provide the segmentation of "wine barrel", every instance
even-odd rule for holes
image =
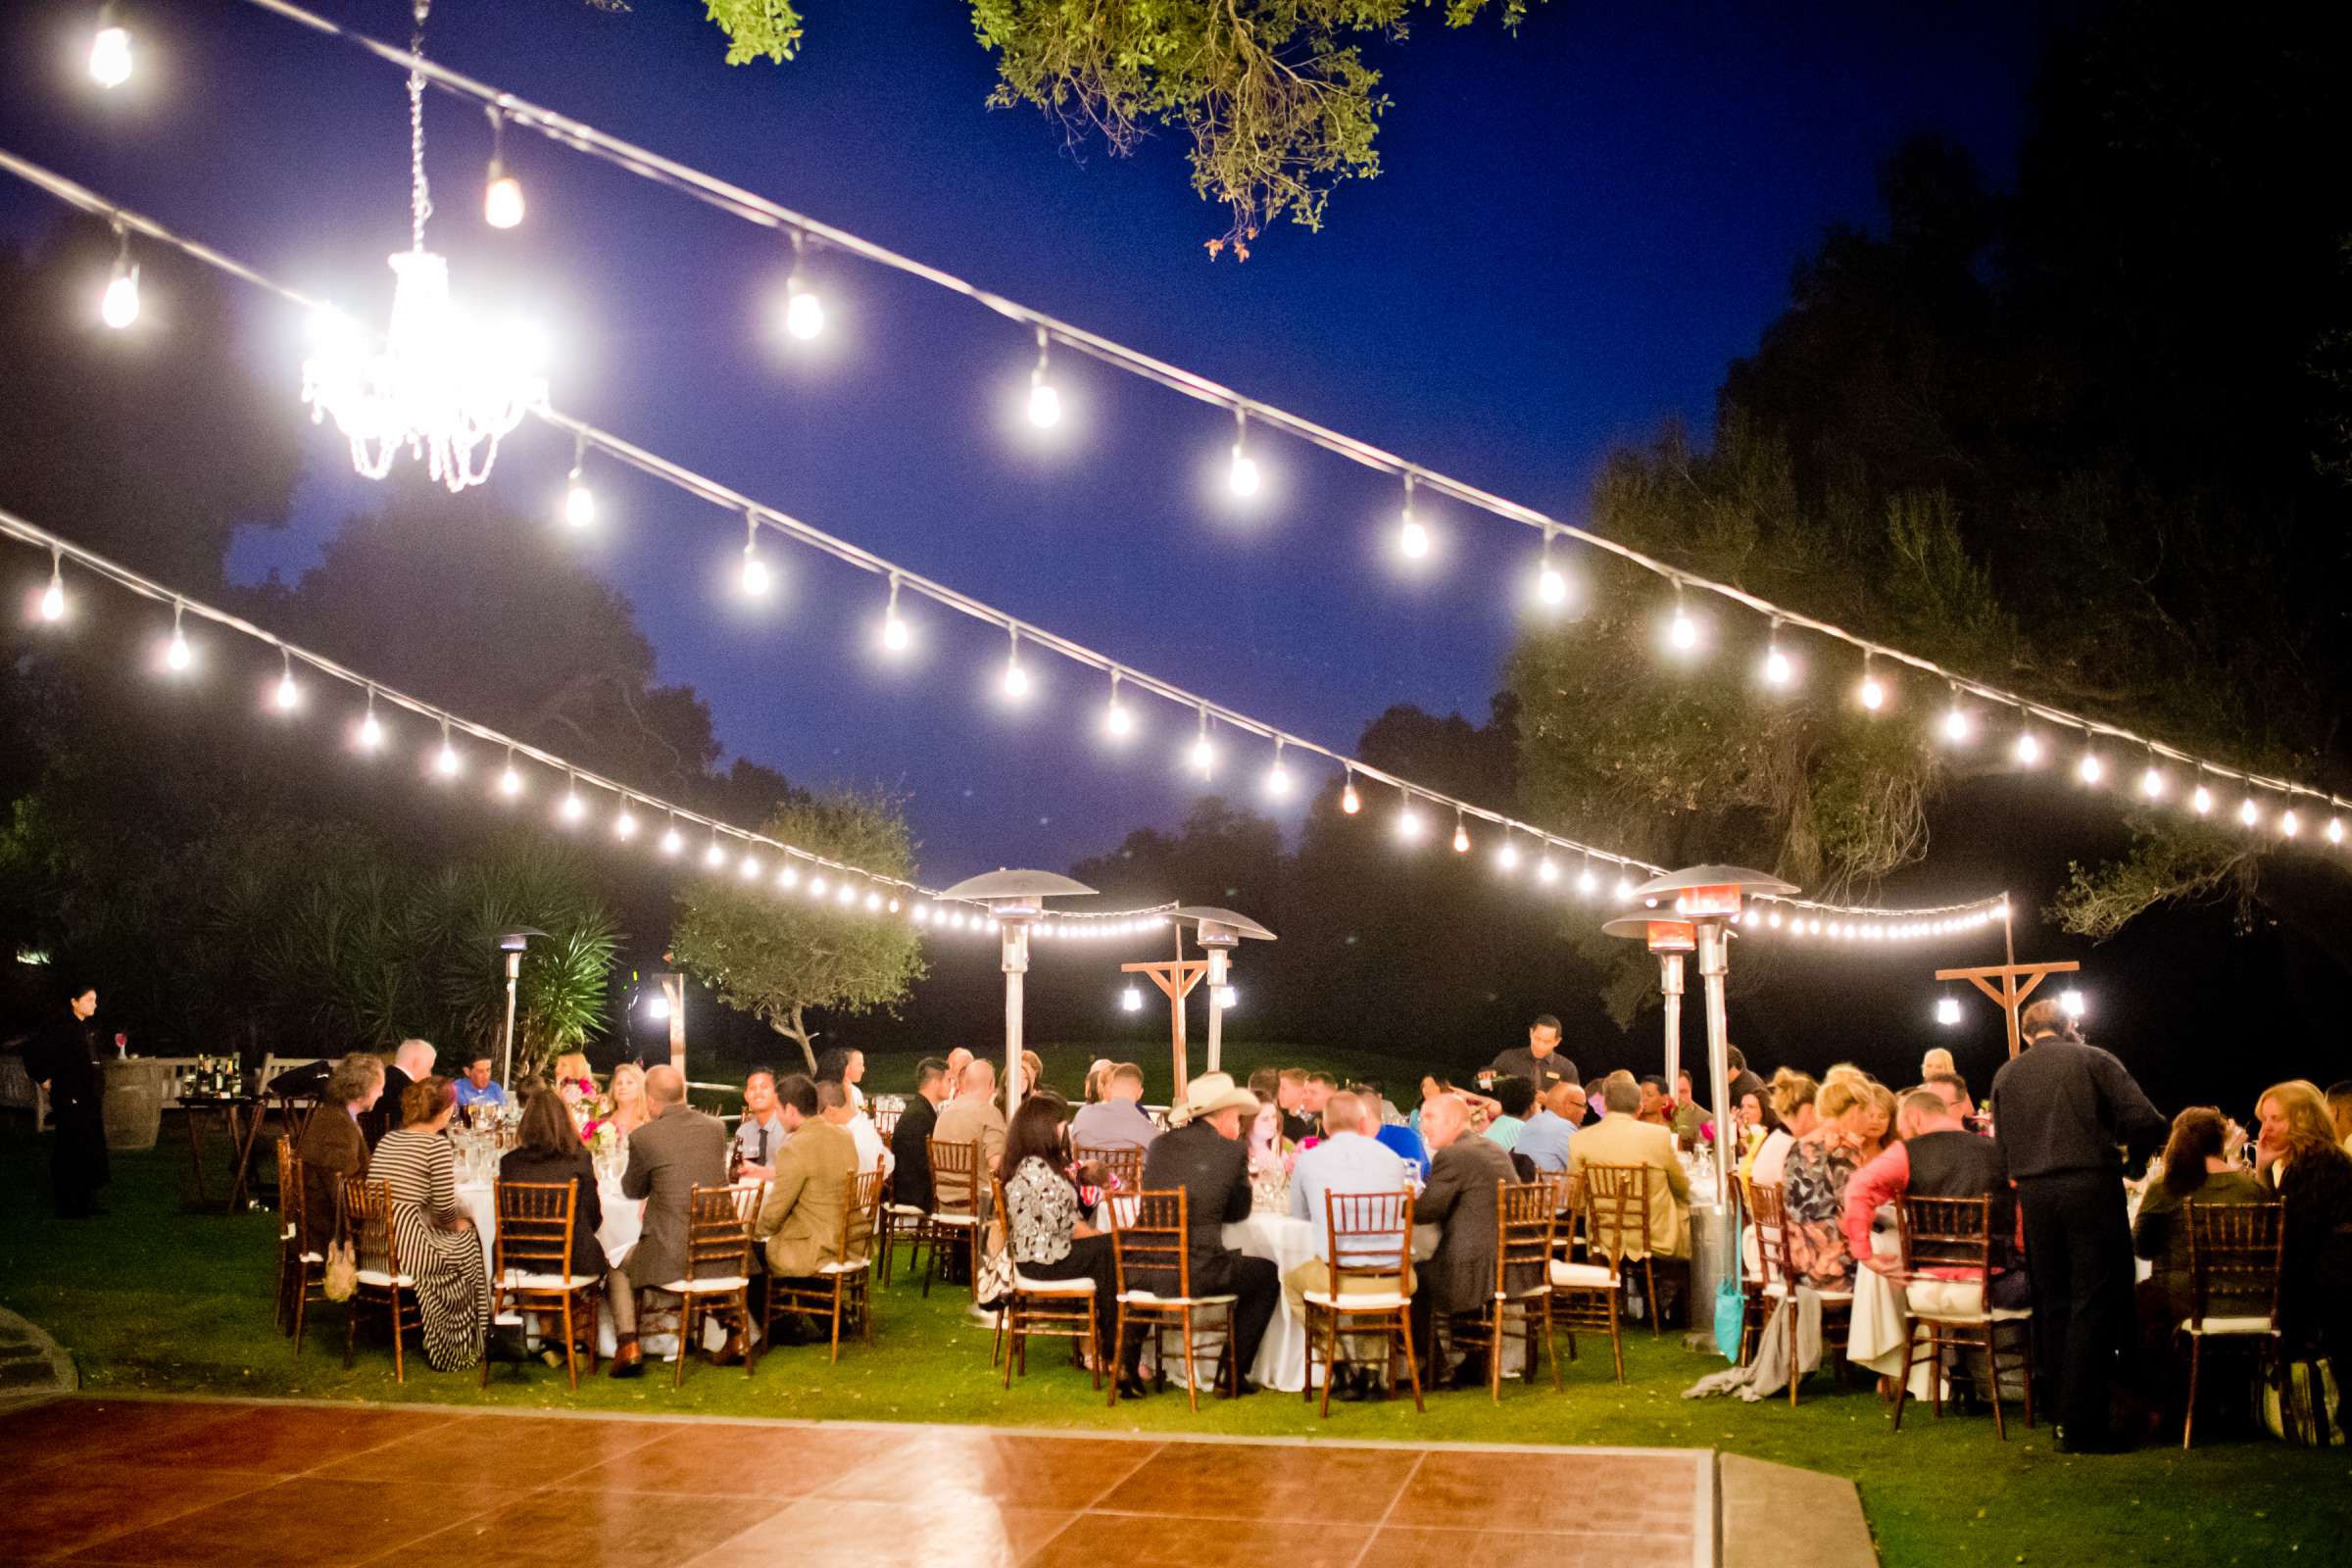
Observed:
[[[108,1148],[114,1151],[139,1151],[153,1149],[158,1141],[168,1069],[164,1063],[136,1058],[122,1058],[102,1062],[103,1084],[102,1115]]]

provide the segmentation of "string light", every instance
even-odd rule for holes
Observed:
[[[1520,857],[1518,850],[1506,832],[1502,843],[1496,853],[1496,862],[1499,869],[1507,874],[1516,871]]]
[[[2094,785],[2101,781],[2104,771],[2102,762],[2095,752],[2086,751],[2078,762],[2077,773],[2082,782],[2087,785]]]
[[[1424,824],[1409,796],[1403,798],[1396,823],[1396,829],[1399,838],[1408,843],[1417,843],[1422,835]]]
[[[98,25],[93,37],[87,69],[93,81],[102,88],[110,89],[122,85],[132,74],[133,64],[130,34],[115,20],[112,1],[100,7]]]
[[[1955,682],[1951,687],[1951,702],[1942,721],[1942,731],[1945,739],[1954,745],[1964,743],[1970,738],[1972,726],[1970,716],[1962,702],[1958,688]]]
[[[823,331],[825,315],[821,301],[804,280],[805,253],[805,234],[795,228],[791,233],[795,263],[786,282],[785,327],[789,335],[804,342],[813,340]]]
[[[1858,697],[1861,705],[1867,711],[1876,712],[1883,709],[1886,695],[1885,686],[1872,668],[1871,655],[1866,651],[1864,658],[1864,672],[1858,691]]]
[[[1426,525],[1414,514],[1415,474],[1409,469],[1403,472],[1404,502],[1397,538],[1399,553],[1410,562],[1427,558],[1431,548],[1431,535]]]
[[[1247,417],[1245,410],[1238,406],[1235,410],[1236,431],[1228,476],[1228,487],[1236,498],[1248,498],[1255,496],[1261,488],[1261,476],[1257,462],[1247,453]]]
[[[683,838],[676,824],[676,817],[674,810],[669,814],[667,826],[659,843],[660,852],[665,857],[675,857],[683,848]]]
[[[738,863],[738,871],[741,878],[746,881],[757,880],[760,870],[760,862],[757,857],[747,853]]]
[[[1283,760],[1283,743],[1278,737],[1275,747],[1274,759],[1268,770],[1265,781],[1266,792],[1270,798],[1277,800],[1287,799],[1291,790],[1291,781]]]
[[[1682,578],[1673,579],[1674,593],[1672,612],[1667,630],[1667,640],[1670,648],[1679,654],[1688,654],[1695,650],[1699,641],[1699,631],[1696,623],[1689,613],[1684,601]]]
[[[758,599],[766,595],[771,587],[770,572],[758,548],[759,520],[756,512],[746,509],[747,532],[739,580],[741,589],[746,597]]]
[[[1216,755],[1209,734],[1209,719],[1205,705],[1200,710],[1197,737],[1190,750],[1189,758],[1191,766],[1204,778],[1210,776]]]
[[[584,464],[586,452],[586,441],[584,436],[575,439],[574,461],[569,470],[563,508],[564,521],[573,529],[583,529],[591,525],[595,519],[596,504],[594,493],[584,479]]]
[[[574,825],[583,820],[586,814],[586,804],[579,794],[576,774],[569,776],[566,792],[558,808],[559,819],[566,825]]]
[[[2249,827],[2256,825],[2260,818],[2260,810],[2254,799],[2250,795],[2241,802],[2238,813],[2241,823]]]
[[[2331,817],[2324,833],[2329,845],[2341,845],[2345,838],[2345,829],[2342,820],[2336,817]]]
[[[1540,858],[1536,872],[1537,878],[1542,884],[1549,885],[1556,882],[1560,874],[1558,866],[1548,855]]]
[[[1058,392],[1048,379],[1050,365],[1050,339],[1045,327],[1040,326],[1037,331],[1039,355],[1031,373],[1026,410],[1029,422],[1040,429],[1054,427],[1059,422],[1062,411]]]
[[[461,760],[451,740],[451,730],[449,721],[445,716],[441,721],[441,743],[435,758],[435,771],[443,778],[455,778],[461,769]]]
[[[640,825],[632,809],[629,797],[623,794],[613,823],[614,836],[624,843],[633,839]]]
[[[1451,840],[1451,849],[1458,854],[1467,854],[1471,848],[1471,841],[1460,815],[1457,810],[1456,825]]]
[[[776,879],[778,889],[791,890],[799,881],[799,873],[796,866],[788,860],[779,870]]]
[[[486,176],[484,203],[485,221],[493,228],[510,229],[519,225],[525,215],[525,200],[520,182],[506,171],[503,159],[503,133],[505,117],[497,107],[487,110],[492,129],[492,152]]]
[[[725,851],[720,843],[715,824],[704,858],[707,866],[713,869],[723,865],[726,858]]]
[[[105,325],[114,330],[125,330],[136,321],[140,313],[139,268],[130,260],[127,229],[119,222],[115,224],[118,249],[100,303],[100,317]]]
[[[1536,580],[1536,597],[1542,605],[1555,610],[1566,604],[1570,596],[1569,584],[1566,577],[1553,563],[1551,555],[1554,531],[1548,528],[1544,532]]]
[[[2164,774],[2151,754],[2151,758],[2141,776],[2139,786],[2142,797],[2151,801],[2160,800],[2165,793],[2166,783]]]
[[[1135,721],[1132,711],[1119,695],[1120,675],[1114,668],[1110,676],[1110,697],[1103,710],[1102,725],[1105,734],[1114,740],[1123,740],[1133,733]]]
[[[175,600],[173,610],[172,630],[166,652],[165,661],[168,668],[176,673],[188,670],[192,662],[192,651],[185,637],[182,625],[184,605]]]
[[[881,632],[881,641],[885,650],[894,654],[906,652],[911,643],[910,629],[899,613],[900,578],[894,574],[890,580],[888,600]]]
[[[52,574],[38,602],[38,612],[42,620],[52,623],[60,621],[65,614],[66,604],[62,580],[62,552],[52,549]]]
[[[1019,660],[1019,640],[1017,628],[1008,628],[1008,653],[1002,680],[1002,689],[1005,699],[1017,702],[1026,698],[1030,689],[1029,678]]]
[[[510,800],[519,798],[523,787],[522,778],[514,765],[513,749],[511,745],[507,751],[505,763],[498,781],[498,788],[501,795]]]
[[[358,731],[358,742],[364,750],[374,751],[381,747],[383,740],[383,728],[375,712],[375,688],[371,685],[368,688],[366,712]]]
[[[281,648],[281,678],[274,691],[274,704],[280,711],[291,712],[300,703],[300,691],[293,675],[290,653]]]
[[[2291,808],[2282,811],[2278,819],[2278,831],[2282,837],[2291,840],[2298,836],[2300,825],[2299,816]]]
[[[1346,815],[1356,815],[1361,809],[1361,799],[1352,779],[1352,768],[1348,770],[1341,798],[1341,808]]]
[[[1615,886],[1615,896],[1619,903],[1630,901],[1634,892],[1634,884],[1628,876],[1621,874]]]
[[[2201,783],[2194,789],[2191,801],[2192,809],[2200,816],[2210,814],[2214,802],[2210,789]]]
[[[2037,764],[2040,758],[2040,743],[2031,729],[2020,733],[2016,743],[2015,753],[2017,760],[2022,764],[2030,767]]]
[[[1576,886],[1580,896],[1590,898],[1594,895],[1599,886],[1597,877],[1588,857],[1581,867]]]
[[[1779,635],[1783,622],[1775,616],[1768,634],[1767,651],[1761,666],[1762,679],[1768,686],[1785,689],[1792,684],[1794,677],[1794,665],[1779,644]]]

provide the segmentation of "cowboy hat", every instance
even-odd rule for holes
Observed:
[[[1182,1100],[1170,1112],[1169,1121],[1172,1126],[1183,1126],[1196,1119],[1234,1108],[1252,1115],[1259,1109],[1259,1102],[1249,1090],[1239,1087],[1230,1074],[1216,1072],[1202,1075],[1191,1081]]]

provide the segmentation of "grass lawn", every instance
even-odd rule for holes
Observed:
[[[2260,1563],[2340,1560],[2352,1532],[2352,1455],[2224,1435],[2190,1454],[2163,1446],[2121,1457],[2065,1457],[2052,1452],[2046,1428],[1996,1444],[1988,1418],[1934,1420],[1925,1410],[1894,1435],[1874,1393],[1808,1385],[1802,1405],[1683,1401],[1679,1390],[1719,1363],[1638,1330],[1627,1337],[1628,1388],[1608,1380],[1605,1347],[1565,1367],[1566,1395],[1508,1386],[1499,1408],[1479,1394],[1438,1394],[1419,1417],[1408,1403],[1338,1406],[1325,1424],[1300,1400],[1271,1394],[1188,1414],[1181,1394],[1107,1408],[1053,1346],[1041,1346],[1028,1378],[1005,1393],[989,1363],[989,1334],[964,1314],[961,1292],[898,1285],[877,1295],[877,1344],[829,1368],[821,1350],[785,1349],[764,1357],[756,1376],[696,1364],[675,1393],[662,1371],[630,1384],[592,1379],[575,1395],[542,1366],[500,1370],[485,1393],[470,1374],[434,1374],[415,1356],[406,1386],[393,1383],[388,1350],[364,1345],[355,1370],[340,1366],[342,1308],[320,1307],[303,1358],[270,1326],[273,1219],[182,1212],[186,1158],[176,1124],[155,1153],[118,1156],[109,1217],[68,1226],[46,1216],[43,1153],[18,1124],[0,1133],[0,1302],[43,1324],[74,1352],[91,1391],[157,1391],[775,1417],[887,1419],[1019,1426],[1365,1439],[1711,1446],[1854,1478],[1887,1564],[2006,1563]]]

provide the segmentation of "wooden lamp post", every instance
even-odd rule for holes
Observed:
[[[1172,1101],[1181,1100],[1188,1081],[1186,1011],[1186,1000],[1192,990],[1206,976],[1209,965],[1205,959],[1187,959],[1182,956],[1182,934],[1180,926],[1175,937],[1177,956],[1170,959],[1124,963],[1121,972],[1147,975],[1169,1001],[1171,1009],[1174,1087]]]
[[[1935,972],[1936,980],[1967,980],[2003,1009],[2005,1015],[2009,1058],[2013,1059],[2022,1052],[2021,1009],[2029,997],[2048,974],[2076,972],[2080,964],[2073,959],[2020,964],[2014,957],[2014,939],[2009,907],[2005,901],[2000,906],[2004,935],[2005,962],[1999,965],[1940,969]]]
[[[1029,964],[1029,929],[1045,914],[1044,902],[1048,897],[1095,894],[1096,889],[1049,871],[1001,869],[964,880],[939,894],[940,900],[971,902],[986,906],[999,926],[1005,990],[1005,1066],[1004,1085],[1007,1121],[1017,1109],[1020,1087],[1019,1074],[1022,1054],[1023,979]]]
[[[1212,1074],[1221,1070],[1221,1028],[1225,992],[1230,982],[1230,955],[1243,939],[1273,941],[1276,934],[1247,916],[1221,907],[1185,906],[1170,911],[1178,922],[1190,921],[1195,927],[1195,941],[1206,953],[1206,978],[1210,988],[1206,1070]]]
[[[1610,920],[1601,927],[1605,935],[1644,941],[1648,951],[1658,956],[1664,1004],[1665,1075],[1670,1089],[1680,1073],[1682,1033],[1681,1010],[1684,988],[1684,959],[1696,949],[1696,927],[1689,921],[1632,915]]]

